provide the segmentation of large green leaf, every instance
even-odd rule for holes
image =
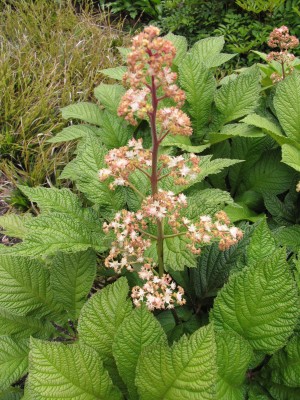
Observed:
[[[239,336],[230,332],[226,332],[221,334],[216,335],[217,353],[218,376],[217,379],[217,394],[216,399],[221,400],[225,400],[229,399],[234,400],[245,400],[245,385],[246,371],[249,365],[253,355],[252,349],[248,342]]]
[[[121,98],[124,94],[125,93],[125,89],[121,86],[117,84],[115,84],[111,85],[102,83],[94,89],[94,93],[96,97],[103,106],[109,111],[115,114],[117,113],[117,109],[118,109]]]
[[[192,118],[194,131],[197,136],[203,136],[203,132],[200,130],[209,122],[211,111],[211,106],[213,101],[213,97],[216,87],[216,83],[212,72],[201,63],[199,57],[195,57],[191,54],[190,54],[184,58],[179,67],[180,79],[180,83],[186,93],[186,97],[189,104],[189,112]]]
[[[28,219],[32,217],[32,215],[30,214],[19,215],[11,213],[12,214],[6,214],[0,217],[0,226],[5,230],[5,234],[10,236],[13,237],[21,238],[22,239],[26,234],[27,228],[26,230],[25,223]]]
[[[103,366],[102,361],[97,352],[87,346],[80,344],[64,345],[66,344],[45,342],[36,339],[32,339],[31,343],[29,377],[29,385],[28,387],[32,400],[48,400],[52,399],[61,400],[118,400],[122,398],[121,394],[118,389],[114,387],[108,374]]]
[[[23,392],[20,388],[16,387],[11,387],[3,391],[0,391],[0,400],[20,400],[22,397],[22,400],[26,400],[25,399],[23,396]]]
[[[215,399],[216,369],[216,353],[213,330],[212,326],[210,325],[198,330],[189,337],[184,336],[170,348],[163,344],[151,347],[143,351],[138,363],[136,382],[141,400],[170,400],[179,399],[183,400],[210,399]]]
[[[171,32],[164,36],[164,39],[166,39],[172,42],[176,49],[176,55],[173,61],[174,66],[175,65],[179,65],[184,58],[186,54],[188,45],[187,40],[184,36],[175,35]]]
[[[84,252],[67,254],[63,253],[58,253],[52,261],[52,266],[50,274],[50,282],[56,301],[60,303],[66,311],[69,319],[77,319],[95,278],[96,272],[96,253],[92,250],[88,250]]]
[[[283,226],[274,232],[274,234],[276,241],[294,251],[296,251],[300,250],[300,225],[297,224],[292,226],[284,227]]]
[[[43,264],[36,260],[30,258],[7,255],[1,255],[0,260],[0,307],[18,315],[25,315],[39,312],[43,314],[49,314],[55,308],[53,304],[53,294],[50,289],[49,280],[49,273]]]
[[[191,53],[192,57],[195,57],[199,58],[200,62],[204,64],[208,67],[211,67],[215,63],[216,57],[220,57],[220,53],[224,46],[225,43],[223,35],[218,37],[210,37],[202,39],[195,43],[192,49],[191,48]]]
[[[21,316],[7,311],[1,308],[0,311],[0,335],[9,335],[13,338],[25,338],[30,336],[42,338],[48,338],[52,337],[55,332],[53,325],[46,321],[36,318],[32,316]]]
[[[104,159],[106,152],[105,148],[101,144],[101,140],[92,136],[87,136],[82,142],[77,154],[77,158],[66,166],[60,178],[63,179],[71,179],[75,181],[78,188],[91,201],[101,206],[106,207],[114,211],[121,209],[124,205],[125,201],[124,192],[120,187],[113,191],[109,189],[109,183],[99,181],[98,173],[100,169],[106,167]]]
[[[103,117],[102,126],[100,130],[100,137],[104,144],[109,148],[115,148],[125,146],[128,142],[131,136],[131,131],[127,123],[122,119],[108,111],[104,111]]]
[[[267,260],[263,260],[256,264],[245,268],[239,273],[233,275],[227,284],[219,293],[216,299],[211,316],[217,331],[233,331],[244,337],[251,345],[256,350],[263,351],[267,353],[273,353],[283,346],[293,331],[299,315],[297,292],[295,286],[295,284],[288,265],[285,260],[285,251],[279,250],[270,256]]]
[[[259,262],[269,257],[276,249],[276,243],[274,238],[269,228],[265,219],[263,219],[255,229],[251,239],[250,244],[247,250],[247,259],[248,265],[254,265]]]
[[[161,342],[166,343],[166,336],[161,326],[154,316],[149,312],[145,306],[143,306],[132,311],[130,315],[124,319],[123,323],[120,326],[115,337],[113,347],[113,354],[116,361],[119,372],[129,391],[130,397],[131,400],[138,399],[137,390],[135,386],[135,381],[137,362],[142,350],[147,347]]]
[[[12,248],[4,249],[0,250],[2,254],[13,252],[15,254],[29,256],[34,256],[50,254],[54,254],[58,251],[69,252],[77,252],[92,248],[100,252],[105,251],[108,247],[109,241],[104,236],[101,223],[97,218],[97,213],[91,213],[95,220],[92,221],[83,217],[83,213],[76,218],[72,217],[66,213],[53,213],[55,212],[32,218],[26,225],[28,232],[23,243],[16,245]]]
[[[63,119],[67,119],[71,118],[74,119],[78,119],[101,127],[102,119],[102,115],[103,113],[97,105],[92,103],[84,102],[80,102],[82,103],[72,104],[61,109]]]
[[[28,366],[28,360],[29,344],[28,339],[22,339],[17,341],[13,339],[8,336],[0,336],[0,390],[6,389],[12,384],[21,378],[26,373]]]
[[[82,138],[89,134],[98,136],[99,134],[99,128],[97,128],[93,126],[82,124],[78,124],[80,125],[72,125],[68,127],[65,128],[55,136],[48,140],[47,141],[47,142],[52,143],[57,143],[66,142]]]
[[[29,198],[31,202],[34,202],[38,204],[38,206],[42,212],[61,212],[65,213],[70,214],[75,217],[78,213],[82,213],[82,207],[81,203],[79,199],[71,190],[64,188],[60,189],[54,188],[35,187],[33,188],[25,186],[19,185],[18,188]]]
[[[97,350],[103,359],[112,359],[112,346],[116,332],[126,316],[128,316],[132,308],[131,301],[127,297],[129,289],[127,282],[125,278],[120,278],[113,284],[106,287],[99,292],[92,296],[82,309],[81,312],[78,324],[78,330],[80,341]]]
[[[293,168],[297,171],[300,172],[300,149],[295,146],[288,144],[283,144],[282,149],[282,162],[283,162]]]
[[[249,237],[252,233],[252,229],[248,228],[244,233],[244,237],[235,246],[231,246],[227,251],[220,251],[216,243],[203,249],[197,261],[197,268],[191,270],[190,272],[191,280],[195,289],[196,296],[200,298],[210,297],[217,289],[222,287],[227,280],[231,271],[237,267],[240,260],[243,260],[245,253],[245,249],[249,242]]]
[[[122,81],[124,75],[127,70],[127,67],[123,66],[117,66],[119,67],[109,68],[101,70],[101,73],[108,77],[113,79]]]
[[[294,336],[284,349],[281,350],[273,356],[268,365],[268,369],[270,369],[271,378],[274,383],[300,389],[300,336]]]
[[[216,92],[215,101],[217,108],[225,117],[225,122],[229,122],[240,118],[254,110],[258,103],[260,89],[259,80],[259,73],[253,73],[251,74],[242,74],[235,79],[229,81],[225,84]]]
[[[298,73],[294,73],[288,77],[278,84],[274,98],[274,104],[276,111],[277,116],[287,136],[298,141],[300,137],[300,76]]]

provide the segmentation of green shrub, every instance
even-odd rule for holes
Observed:
[[[1,42],[0,77],[0,161],[1,169],[12,182],[23,182],[32,185],[55,182],[61,168],[69,160],[70,146],[54,147],[46,143],[47,138],[61,130],[66,124],[60,116],[59,108],[75,101],[91,99],[95,83],[104,80],[99,70],[115,65],[119,58],[114,48],[127,42],[127,37],[122,31],[122,22],[111,24],[108,15],[103,13],[95,15],[87,8],[77,13],[70,2],[13,0],[2,5],[0,31]]]

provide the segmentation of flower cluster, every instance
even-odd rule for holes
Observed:
[[[290,49],[295,48],[299,45],[299,41],[296,37],[289,34],[289,30],[287,26],[282,26],[279,28],[275,28],[271,33],[269,37],[268,43],[269,47],[275,48],[278,47],[282,50],[286,50]]]
[[[124,117],[127,121],[133,125],[138,125],[135,116],[142,119],[150,116],[153,111],[153,99],[156,107],[159,101],[165,98],[171,98],[176,104],[176,112],[173,107],[164,109],[165,111],[160,114],[161,122],[165,122],[166,130],[174,134],[191,135],[190,121],[187,115],[182,112],[178,108],[182,106],[185,100],[185,94],[176,84],[177,74],[170,69],[172,62],[176,54],[176,50],[171,42],[158,36],[160,32],[159,29],[153,26],[145,27],[143,32],[134,37],[132,49],[127,58],[128,70],[124,75],[123,79],[125,83],[131,86],[124,96],[118,109],[118,115]],[[176,116],[171,118],[174,112],[178,113],[181,122],[175,123]],[[159,98],[156,96],[158,89],[161,92]],[[152,98],[155,91],[155,100]]]
[[[131,173],[138,169],[149,176],[152,165],[152,151],[148,149],[144,149],[142,145],[142,139],[131,139],[126,146],[110,150],[104,159],[108,167],[109,168],[104,168],[99,171],[99,177],[100,181],[105,181],[108,177],[113,177],[114,181],[110,185],[110,189],[112,190],[117,186],[130,186],[129,178]],[[174,178],[174,183],[180,185],[184,185],[195,178],[200,171],[199,163],[201,159],[191,152],[188,157],[184,158],[182,155],[178,156],[161,155],[158,160],[160,168],[164,173],[163,177],[170,176]]]
[[[183,288],[177,285],[168,274],[164,274],[161,278],[155,275],[150,264],[146,264],[142,269],[139,276],[147,281],[142,287],[137,286],[133,287],[132,292],[133,303],[138,307],[144,302],[149,310],[159,309],[172,309],[176,305],[183,305],[187,301],[183,298],[184,292]]]
[[[166,108],[160,109],[157,113],[157,120],[161,123],[162,133],[167,132],[175,135],[190,136],[192,133],[191,122],[188,116],[183,112],[177,108],[173,107],[168,107],[170,108]]]
[[[290,74],[294,68],[292,64],[295,58],[295,56],[287,51],[296,47],[299,45],[299,41],[296,37],[289,34],[289,30],[285,25],[279,28],[275,28],[271,33],[269,38],[268,45],[273,48],[279,47],[280,51],[273,51],[268,54],[267,59],[268,62],[275,61],[280,63],[282,67],[282,73],[274,72],[271,76],[271,80],[276,83],[284,79],[286,75]]]
[[[167,225],[175,235],[185,235],[188,240],[187,247],[195,254],[200,254],[202,246],[215,241],[219,241],[219,246],[220,250],[225,250],[239,241],[242,237],[242,232],[234,226],[230,227],[230,222],[225,212],[220,212],[215,214],[214,218],[205,215],[199,217],[198,221],[191,221],[182,215],[182,211],[187,205],[187,197],[183,194],[176,195],[170,191],[159,190],[156,195],[146,197],[143,201],[140,209],[137,213],[124,210],[116,214],[114,220],[108,224],[104,223],[104,230],[107,234],[112,229],[116,236],[109,254],[105,261],[105,265],[109,268],[113,268],[116,272],[120,272],[122,268],[126,266],[127,270],[133,271],[133,264],[151,263],[152,259],[145,257],[145,251],[151,246],[151,242],[150,238],[157,240],[156,234],[150,234],[148,231],[150,224],[155,224],[158,219],[160,221],[165,220]],[[116,260],[121,257],[120,261]]]

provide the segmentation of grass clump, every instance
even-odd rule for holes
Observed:
[[[111,23],[107,14],[101,13],[93,14],[91,6],[87,4],[78,13],[70,1],[24,0],[11,0],[0,5],[0,169],[11,182],[32,185],[55,183],[61,166],[68,162],[68,146],[54,147],[45,141],[63,128],[67,123],[60,118],[60,108],[73,102],[90,100],[95,86],[103,80],[100,70],[114,66],[120,61],[115,46],[127,45],[128,37],[122,30],[122,21]]]

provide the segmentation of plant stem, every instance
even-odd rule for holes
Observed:
[[[155,83],[155,79],[152,75],[151,87],[152,107],[152,112],[149,114],[152,139],[152,164],[151,183],[152,197],[158,193],[158,153],[160,143],[157,135],[156,122],[156,117],[158,101],[157,96],[157,89]],[[161,221],[157,217],[157,225],[158,231],[156,247],[157,251],[159,271],[159,276],[162,277],[164,272],[163,244],[164,238],[163,225]]]

